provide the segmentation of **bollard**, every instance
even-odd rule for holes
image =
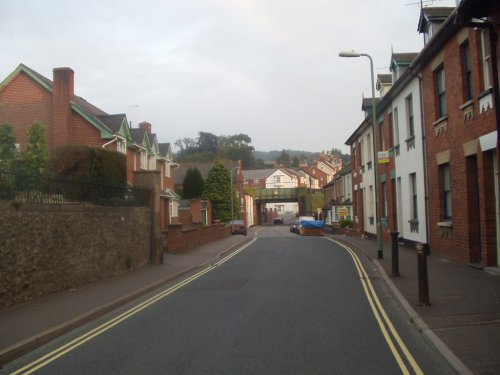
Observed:
[[[424,244],[419,243],[416,246],[418,258],[418,281],[419,297],[419,301],[421,306],[430,306],[429,296],[428,277],[426,257],[425,248]]]
[[[392,256],[392,276],[394,277],[398,277],[400,276],[399,269],[399,263],[398,242],[398,238],[399,232],[395,231],[397,232],[391,232]]]

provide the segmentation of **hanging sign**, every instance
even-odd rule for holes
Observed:
[[[383,164],[390,163],[389,151],[378,151],[378,162],[379,164]]]

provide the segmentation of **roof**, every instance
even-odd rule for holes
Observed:
[[[433,22],[441,23],[445,21],[455,8],[453,7],[425,7],[421,9],[419,21],[417,29],[420,33],[424,32],[428,23]]]
[[[378,81],[383,84],[392,84],[392,75],[390,74],[378,74],[377,77]]]
[[[243,173],[244,180],[260,180],[265,179],[274,173],[278,170],[278,168],[274,168],[272,169],[264,169],[248,170],[244,170]]]
[[[394,64],[399,66],[404,65],[410,65],[413,61],[418,55],[418,52],[414,52],[396,53],[393,52],[391,56],[391,65],[390,63],[391,69]]]
[[[372,110],[370,109],[373,107],[372,102],[372,98],[363,98],[362,103],[362,107],[360,108],[364,111]],[[375,106],[377,106],[380,100],[380,98],[375,98]]]
[[[170,143],[158,143],[159,154],[169,159],[173,158],[172,157],[172,154],[171,147]]]
[[[118,133],[121,129],[122,125],[127,122],[126,115],[124,114],[116,114],[110,115],[106,114],[104,115],[96,115],[96,118],[100,120],[103,123],[112,131],[116,133]]]

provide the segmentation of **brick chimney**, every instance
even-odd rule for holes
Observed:
[[[52,126],[50,130],[50,138],[51,146],[54,147],[70,143],[70,121],[71,111],[70,104],[74,96],[74,71],[67,67],[53,68],[53,82],[52,121]]]
[[[147,130],[145,131],[149,134],[151,134],[152,127],[151,123],[144,121],[139,124],[139,128],[142,129]]]

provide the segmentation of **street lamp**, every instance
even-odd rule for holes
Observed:
[[[374,73],[373,62],[372,58],[369,54],[352,51],[343,51],[339,53],[339,57],[359,57],[363,56],[368,58],[370,62],[371,79],[372,101],[372,122],[373,142],[373,146],[375,158],[374,163],[375,191],[375,199],[376,205],[375,209],[377,240],[377,253],[379,259],[383,259],[382,230],[380,218],[380,198],[379,183],[380,179],[379,177],[378,154],[378,132],[376,111],[375,88]]]

